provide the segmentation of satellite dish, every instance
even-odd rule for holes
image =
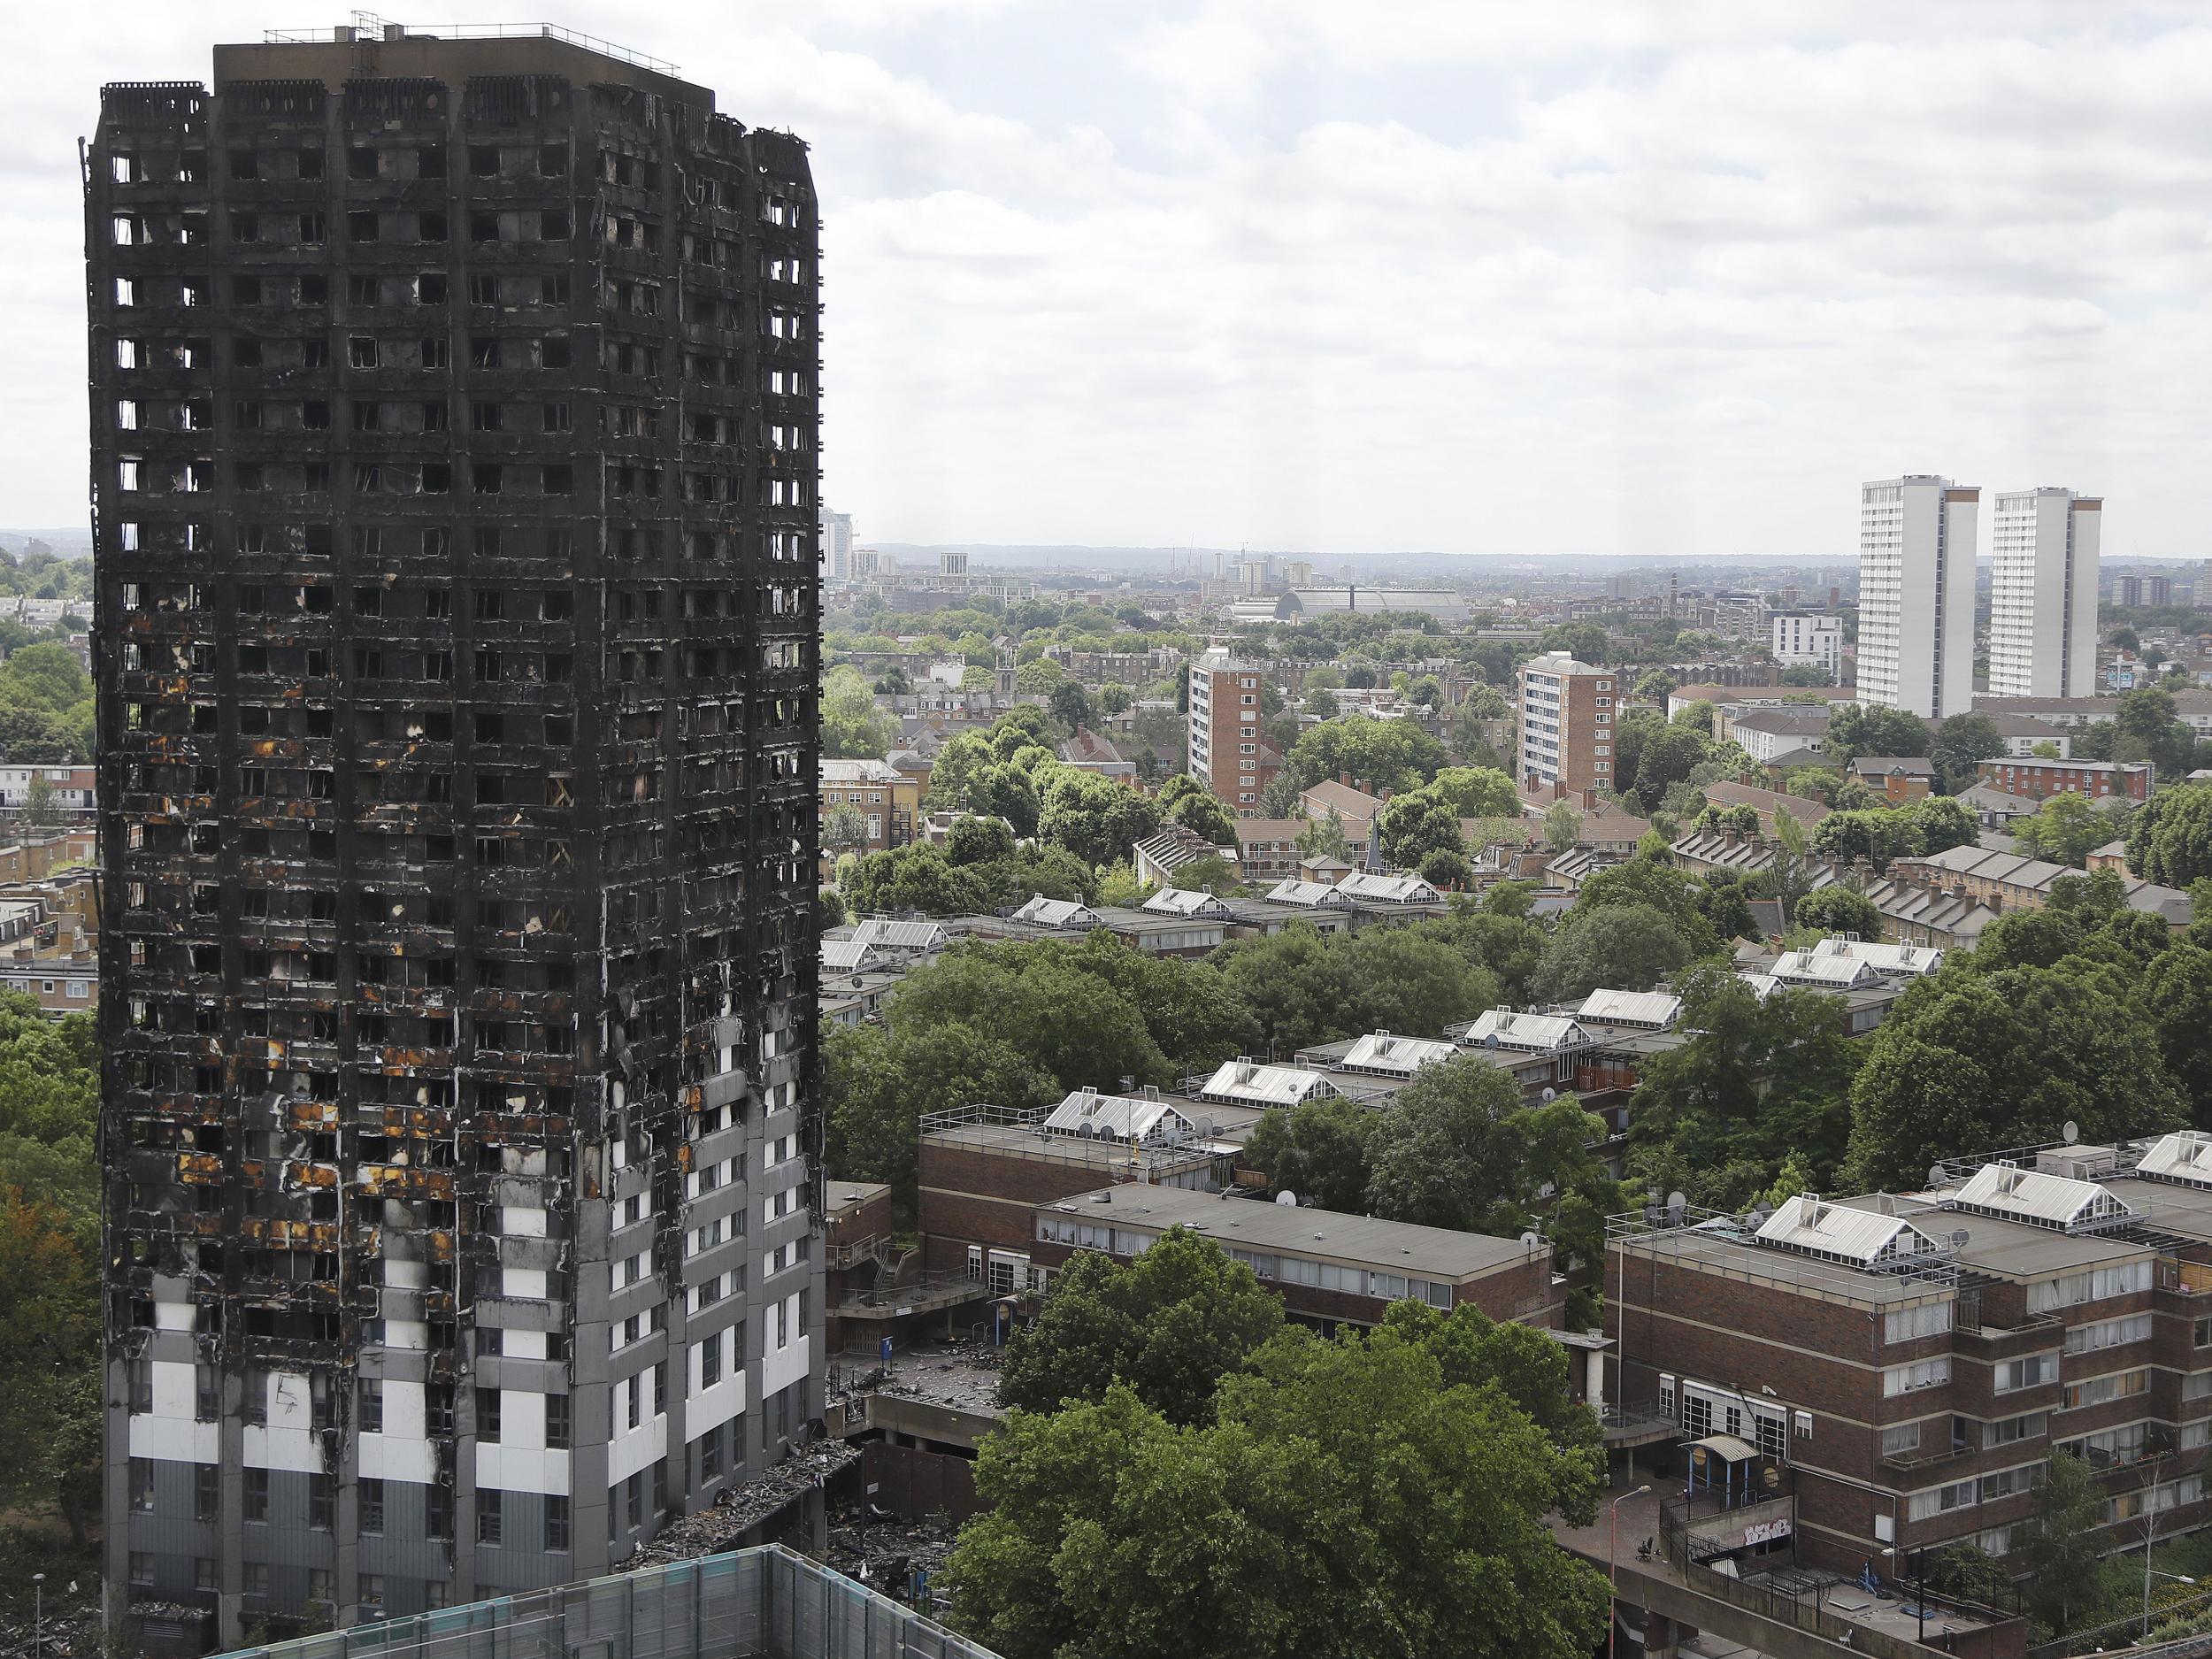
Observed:
[[[1524,1232],[1520,1236],[1520,1241],[1525,1248],[1534,1249],[1541,1244],[1541,1239],[1539,1233],[1532,1230]]]
[[[1686,1209],[1686,1197],[1682,1192],[1677,1190],[1670,1193],[1666,1206],[1671,1219],[1678,1222]]]
[[[2068,1120],[2063,1125],[2062,1131],[2062,1138],[2064,1143],[2070,1146],[2078,1143],[2080,1133],[2078,1124],[2073,1120]]]
[[[1957,1229],[1951,1233],[1951,1243],[1955,1248],[1963,1248],[1970,1241],[1970,1234],[1966,1229]]]
[[[1278,1205],[1286,1207],[1295,1207],[1298,1202],[1297,1195],[1291,1189],[1285,1189],[1277,1194],[1273,1202]]]
[[[1548,1087],[1542,1090],[1540,1097],[1543,1102],[1548,1103],[1556,1100],[1556,1089]]]
[[[1940,1160],[1932,1164],[1928,1172],[1928,1183],[1932,1188],[1947,1185],[1950,1178],[1946,1165]]]

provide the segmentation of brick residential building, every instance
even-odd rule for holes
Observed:
[[[1612,786],[1615,713],[1621,699],[1616,671],[1578,662],[1569,652],[1555,651],[1532,657],[1517,671],[1517,710],[1519,726],[1514,776],[1525,788],[1563,795]]]
[[[1605,1263],[1608,1333],[1617,1343],[1608,1397],[1664,1432],[1623,1432],[1617,1441],[1735,1437],[1793,1479],[1794,1494],[1777,1513],[1806,1562],[1851,1575],[1871,1561],[1886,1578],[1904,1575],[1883,1557],[1968,1541],[1999,1557],[2009,1553],[2055,1448],[2086,1459],[2104,1486],[2108,1548],[2141,1547],[2143,1513],[2162,1514],[2162,1536],[2204,1524],[2207,1445],[2212,1439],[2212,1137],[2187,1131],[2147,1145],[2047,1148],[1949,1170],[1925,1193],[1831,1199],[1805,1194],[1747,1218],[1660,1210],[1614,1219]]]
[[[2154,784],[2155,768],[2150,762],[2124,763],[2013,757],[1979,761],[1976,765],[1980,784],[2009,794],[2039,801],[2059,794],[2078,794],[2100,800],[2123,798],[2139,803],[2147,799]]]
[[[1239,816],[1256,816],[1261,794],[1281,766],[1281,755],[1263,737],[1264,684],[1258,667],[1237,663],[1224,648],[1216,647],[1195,659],[1188,670],[1187,771]]]
[[[1326,1327],[1379,1324],[1393,1302],[1411,1298],[1446,1311],[1470,1302],[1492,1317],[1557,1331],[1563,1311],[1564,1288],[1555,1282],[1552,1247],[1507,1239],[1176,1187],[1123,1184],[1035,1204],[1029,1252],[1035,1267],[1047,1275],[1083,1248],[1130,1259],[1179,1225],[1210,1239],[1280,1294],[1289,1316]]]
[[[1028,1284],[1029,1245],[1033,1236],[1033,1207],[1126,1180],[1215,1193],[1231,1183],[1236,1148],[1261,1110],[1151,1094],[1124,1096],[1079,1089],[1051,1111],[1016,1111],[982,1104],[927,1115],[922,1119],[918,1148],[919,1222],[926,1268],[932,1274],[972,1272],[1008,1290]]]
[[[832,814],[848,807],[860,815],[865,825],[865,841],[861,846],[839,849],[864,853],[906,845],[915,838],[921,794],[926,784],[883,760],[824,757],[819,764],[820,790],[817,819],[826,826]],[[832,849],[824,846],[825,876],[833,860]]]
[[[1301,854],[1297,838],[1305,826],[1304,819],[1239,818],[1236,827],[1239,869],[1246,884],[1269,885],[1297,876]]]
[[[1935,780],[1933,762],[1924,757],[1858,756],[1851,762],[1850,774],[1882,797],[1885,804],[1904,804],[1932,795]]]

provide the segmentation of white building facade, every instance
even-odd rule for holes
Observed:
[[[826,582],[847,582],[854,578],[852,515],[833,511],[826,507],[819,511],[818,558],[820,578]]]
[[[1839,683],[1843,634],[1840,618],[1818,613],[1785,612],[1773,615],[1769,620],[1769,649],[1777,663],[1784,667],[1808,666],[1823,670],[1831,684]]]
[[[2001,494],[1995,498],[1988,689],[1993,696],[2071,697],[2094,695],[2101,500],[2048,487]]]
[[[1942,718],[1971,707],[1978,489],[1930,474],[1866,483],[1862,487],[1857,686],[1860,702],[1892,706],[1927,718]]]

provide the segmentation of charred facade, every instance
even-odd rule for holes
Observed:
[[[193,82],[110,86],[86,162],[101,771],[111,1617],[148,1601],[208,1609],[225,1647],[257,1623],[371,1619],[588,1576],[777,1458],[820,1409],[819,1087],[814,1016],[818,632],[817,214],[804,145],[717,114],[706,89],[560,38],[436,40],[385,34],[216,49],[212,91]]]

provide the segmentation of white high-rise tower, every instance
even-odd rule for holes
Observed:
[[[1989,692],[1997,696],[2079,697],[2093,695],[2102,501],[2062,488],[2048,487],[1997,495],[1993,522]]]
[[[1971,708],[1978,489],[1931,475],[1912,475],[1862,486],[1857,689],[1861,699],[1938,718]]]

